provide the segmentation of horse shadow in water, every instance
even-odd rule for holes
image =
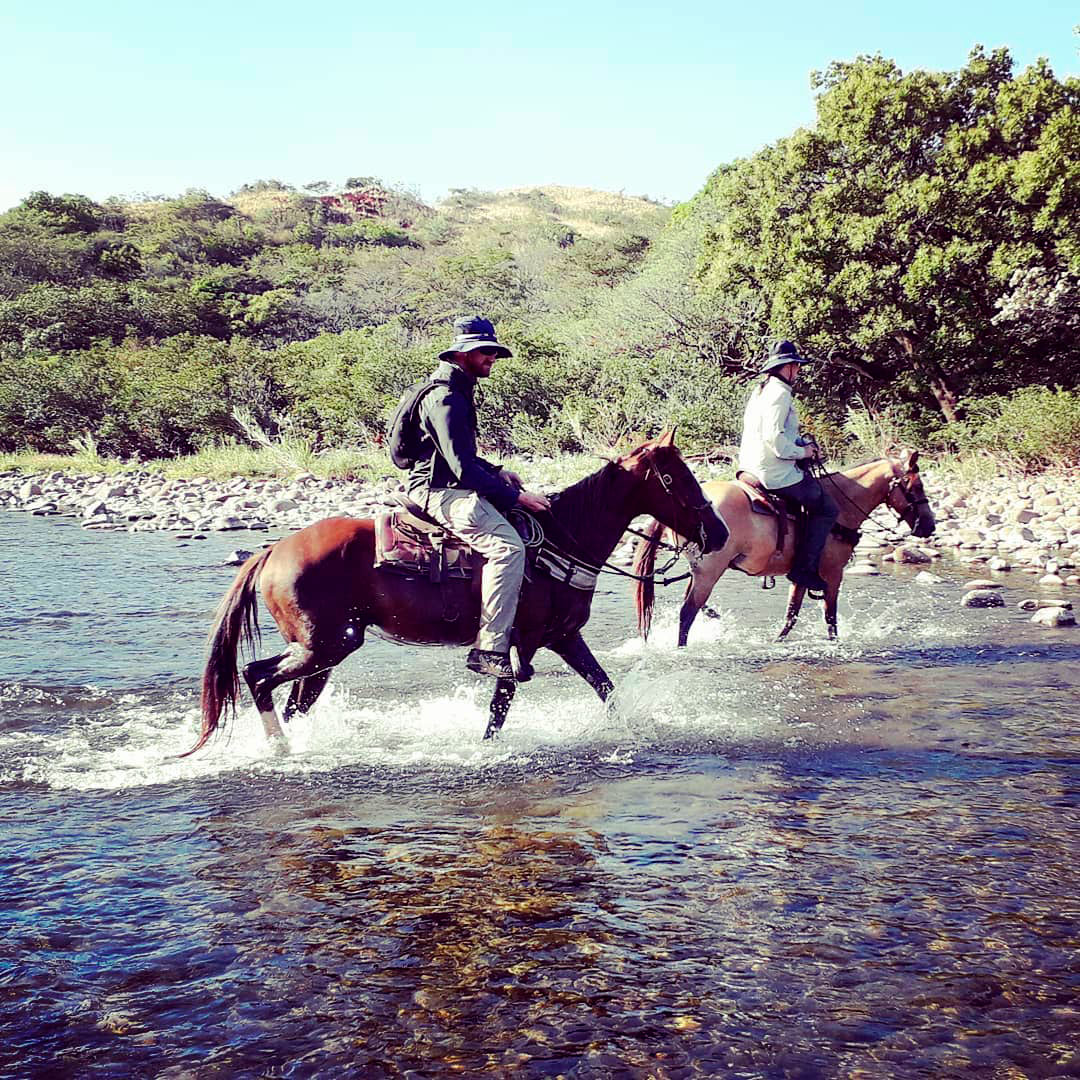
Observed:
[[[837,602],[844,570],[858,541],[858,527],[884,503],[921,538],[932,534],[936,525],[918,470],[918,452],[902,451],[898,457],[887,457],[841,472],[824,474],[820,481],[838,505],[837,530],[828,538],[820,563],[820,574],[827,586],[824,595],[824,616],[830,641],[837,637]],[[737,482],[714,481],[704,485],[704,490],[729,531],[728,541],[721,549],[690,558],[691,577],[679,615],[678,646],[685,646],[691,626],[721,576],[731,567],[751,576],[770,577],[789,572],[796,544],[792,529],[788,529],[778,550],[778,518],[752,511],[747,488]],[[666,532],[678,537],[682,535],[657,520],[637,546],[634,568],[640,578],[635,594],[640,633],[647,638],[650,630],[655,597],[654,578],[656,554]],[[806,592],[805,586],[791,585],[786,618],[778,637],[785,638],[795,624]]]
[[[472,581],[451,579],[438,583],[375,569],[375,519],[338,517],[322,520],[282,540],[246,562],[220,604],[209,636],[209,654],[203,677],[201,732],[189,754],[201,748],[235,711],[240,684],[239,652],[245,647],[253,653],[258,639],[257,600],[259,591],[287,646],[280,654],[250,662],[242,670],[269,739],[284,735],[271,696],[276,687],[293,682],[283,718],[311,709],[327,682],[333,668],[362,645],[369,625],[398,642],[465,646],[475,639],[480,617],[480,600]],[[673,431],[605,464],[600,470],[552,497],[552,510],[534,516],[545,533],[545,546],[562,562],[596,571],[604,566],[633,518],[646,513],[682,535],[693,536],[706,553],[724,547],[728,532],[676,448]],[[595,581],[590,588],[575,587],[537,568],[522,586],[515,624],[520,669],[527,669],[540,647],[551,649],[606,701],[614,686],[580,634],[589,617]],[[498,678],[491,702],[485,739],[501,730],[517,686],[514,679]]]

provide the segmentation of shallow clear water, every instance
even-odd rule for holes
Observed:
[[[674,649],[677,587],[663,597],[650,645],[635,640],[628,582],[611,578],[585,634],[620,689],[614,715],[553,657],[541,657],[536,680],[520,690],[499,743],[481,743],[490,684],[463,671],[464,650],[411,649],[373,640],[341,666],[315,710],[290,726],[290,755],[270,754],[251,706],[243,708],[229,738],[182,762],[165,760],[194,741],[203,642],[214,606],[235,572],[219,564],[229,549],[266,539],[237,533],[182,545],[168,535],[89,533],[65,522],[0,515],[0,558],[8,591],[0,622],[0,1069],[1,1076],[892,1076],[1080,1076],[1080,989],[1078,871],[1080,631],[1033,628],[1015,609],[961,610],[955,586],[916,587],[910,570],[849,581],[841,600],[841,643],[829,644],[813,604],[788,643],[774,643],[785,597],[746,579],[722,580],[686,651]],[[1006,579],[1010,604],[1035,588],[1019,575]]]

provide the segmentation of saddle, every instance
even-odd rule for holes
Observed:
[[[401,506],[398,510],[382,512],[375,517],[375,569],[411,576],[423,576],[435,584],[451,579],[471,580],[482,559],[465,544],[447,531],[442,525],[406,494],[400,492],[392,497]]]
[[[375,569],[411,576],[422,576],[436,584],[455,579],[480,581],[478,570],[483,564],[483,558],[447,530],[403,491],[392,496],[401,509],[381,513],[375,517]],[[533,572],[538,569],[555,580],[581,591],[591,592],[596,588],[597,571],[562,553],[545,542],[544,532],[532,514],[515,508],[506,516],[524,541],[526,550],[526,579],[531,581]]]
[[[777,527],[776,554],[782,554],[789,528],[794,530],[796,548],[798,545],[805,525],[806,513],[801,504],[769,490],[764,487],[759,479],[751,473],[739,470],[736,475],[736,482],[747,497],[751,511],[758,514],[776,517]]]

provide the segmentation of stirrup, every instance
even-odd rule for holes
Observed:
[[[767,575],[769,576],[763,576],[762,581],[762,589],[767,591],[775,588],[776,582],[775,576]]]

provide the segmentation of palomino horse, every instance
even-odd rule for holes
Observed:
[[[309,710],[325,686],[332,668],[360,646],[369,625],[400,642],[454,645],[470,644],[476,635],[480,609],[478,591],[472,581],[450,580],[437,584],[422,577],[408,577],[374,569],[375,520],[340,517],[322,520],[280,541],[246,562],[220,604],[209,636],[209,654],[202,682],[202,730],[190,753],[200,749],[234,710],[239,690],[238,649],[255,650],[258,589],[288,646],[282,653],[247,664],[242,670],[269,739],[283,736],[271,694],[276,687],[293,681],[284,717]],[[600,470],[552,497],[552,511],[534,515],[544,534],[544,548],[589,574],[608,561],[633,517],[649,514],[681,534],[696,537],[706,552],[723,547],[729,534],[676,448],[673,431],[604,466]],[[541,646],[554,651],[606,701],[614,686],[588,648],[580,632],[589,615],[596,574],[584,589],[556,579],[537,566],[522,587],[515,626],[521,675],[531,671],[530,661]],[[484,738],[500,730],[517,687],[514,679],[498,678]]]
[[[936,525],[918,471],[918,452],[903,452],[899,458],[888,457],[837,473],[822,474],[821,481],[839,508],[838,520],[821,556],[820,573],[827,585],[824,595],[824,614],[830,641],[837,637],[837,601],[844,570],[859,539],[858,528],[878,506],[885,502],[918,538],[932,535]],[[680,611],[678,645],[685,646],[691,625],[724,571],[732,567],[752,576],[776,576],[789,571],[794,550],[793,530],[789,529],[782,550],[777,552],[777,518],[752,512],[746,491],[737,483],[716,481],[703,485],[713,505],[731,532],[725,547],[707,555],[691,559],[691,579]],[[656,522],[638,546],[634,569],[641,577],[635,594],[640,629],[646,638],[650,629],[654,598],[653,569],[665,526]],[[778,638],[785,638],[795,624],[806,590],[804,586],[791,585],[785,622]]]

